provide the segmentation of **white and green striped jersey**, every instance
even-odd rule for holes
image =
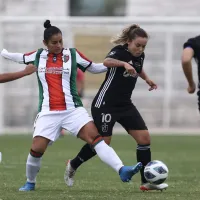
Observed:
[[[78,95],[76,87],[76,83],[77,67],[81,69],[83,72],[93,63],[77,50],[73,48],[69,49],[63,49],[62,53],[58,54],[54,54],[50,53],[45,49],[40,49],[37,51],[32,52],[24,55],[24,63],[34,63],[38,68],[37,75],[38,79],[39,93],[39,111],[59,111],[73,108],[83,106],[79,96]]]

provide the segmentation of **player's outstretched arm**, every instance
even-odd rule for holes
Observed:
[[[185,48],[182,53],[182,59],[181,57],[183,71],[188,82],[188,89],[187,87],[188,93],[194,93],[196,88],[195,83],[193,78],[192,69],[192,65],[191,61],[194,55],[194,50],[192,48],[188,47],[189,48]]]
[[[0,83],[3,83],[13,81],[21,78],[28,75],[32,74],[32,73],[36,72],[37,68],[34,65],[30,64],[28,65],[27,65],[25,69],[21,71],[10,73],[8,73],[0,74]]]
[[[157,89],[157,84],[149,78],[143,69],[142,69],[141,73],[139,75],[145,82],[146,80],[146,83],[150,86],[149,91],[156,89],[155,90]]]
[[[5,49],[4,48],[1,52],[1,56],[5,58],[6,59],[16,62],[21,64],[25,64],[24,63],[23,55],[25,54],[19,53],[13,53],[9,52]]]
[[[143,69],[142,69],[141,73],[139,73],[140,78],[141,78],[146,81],[148,79],[149,79],[147,75]]]
[[[134,75],[137,74],[136,70],[128,63],[117,59],[111,58],[106,58],[103,63],[106,67],[124,67],[126,70],[130,75]]]
[[[112,58],[106,58],[103,63],[106,67],[124,67],[126,62],[116,59]]]
[[[107,67],[102,64],[104,63],[93,63],[90,65],[91,66],[87,68],[87,72],[88,70],[89,72],[94,74],[103,73],[107,71]]]

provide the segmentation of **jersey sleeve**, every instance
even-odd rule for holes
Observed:
[[[183,47],[184,49],[190,47],[188,48],[192,48],[194,52],[194,56],[195,58],[198,50],[198,46],[197,42],[195,38],[191,38],[189,39],[188,40],[188,41],[184,43]]]
[[[112,49],[111,50],[107,55],[106,58],[110,58],[117,59],[118,60],[127,62],[126,57],[124,50],[124,49],[119,46],[117,46]]]
[[[85,57],[82,53],[77,50],[76,51],[76,57],[77,67],[83,71],[84,73],[85,71],[92,63],[92,61]]]
[[[33,63],[35,61],[36,57],[37,51],[31,51],[33,52],[26,53],[23,55],[23,59],[25,64]]]

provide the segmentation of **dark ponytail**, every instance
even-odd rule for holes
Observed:
[[[46,20],[44,23],[44,28],[46,28],[46,29],[51,27],[51,25],[50,20]]]
[[[46,20],[44,23],[44,29],[45,27],[44,34],[44,40],[47,44],[48,42],[53,35],[60,33],[62,34],[61,30],[55,26],[52,26],[50,20]]]

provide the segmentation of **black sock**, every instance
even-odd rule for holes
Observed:
[[[142,183],[146,183],[147,182],[144,176],[144,169],[147,164],[151,161],[151,155],[150,146],[149,144],[145,145],[139,145],[138,143],[137,150],[137,161],[142,163],[143,165],[142,169],[140,171],[141,175],[141,179]]]
[[[96,155],[96,153],[91,147],[89,144],[85,144],[75,158],[71,160],[70,165],[71,163],[72,168],[76,170],[82,163],[90,159]]]

